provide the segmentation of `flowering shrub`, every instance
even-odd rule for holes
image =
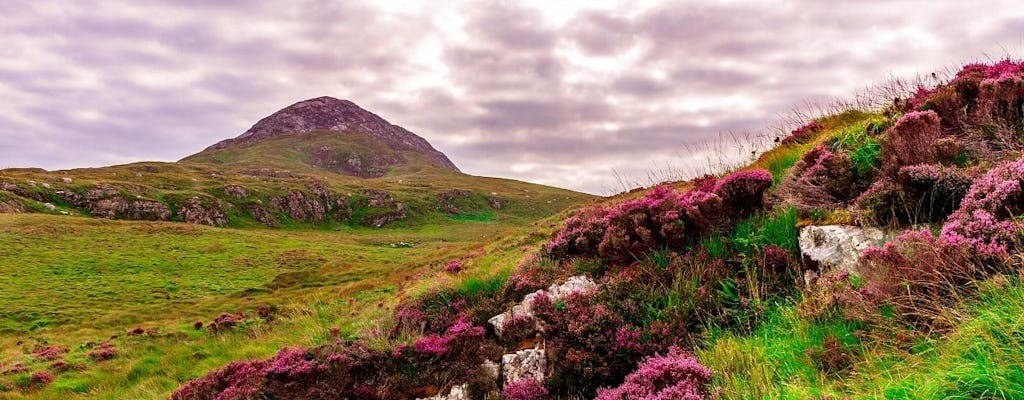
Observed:
[[[230,400],[255,400],[260,391],[268,362],[263,360],[231,362],[223,368],[208,374],[204,377],[187,382],[176,390],[171,396],[171,400],[197,400],[201,399]]]
[[[45,371],[37,371],[32,374],[29,379],[29,385],[34,388],[40,388],[45,386],[49,384],[54,381],[54,377],[51,372]]]
[[[537,317],[544,322],[547,350],[552,358],[558,360],[548,380],[550,387],[563,390],[571,388],[584,395],[592,395],[601,382],[618,381],[628,373],[630,366],[635,365],[644,355],[640,336],[633,333],[642,329],[627,322],[621,315],[592,295],[574,294],[556,303],[546,296],[537,296],[533,308]]]
[[[969,282],[989,276],[996,264],[982,263],[977,257],[976,250],[970,246],[935,237],[929,230],[908,230],[883,246],[869,248],[865,251],[858,267],[865,282],[862,286],[855,288],[851,286],[847,292],[839,295],[840,303],[848,317],[873,322],[881,322],[885,319],[877,312],[885,308],[890,309],[892,315],[904,322],[933,329],[943,328],[943,322],[937,319],[943,314],[940,310],[956,300],[956,295],[966,288]]]
[[[63,360],[57,360],[49,365],[49,369],[54,372],[59,373],[70,371],[82,371],[86,369],[86,365],[79,363],[74,363]]]
[[[117,356],[118,352],[114,346],[109,342],[105,341],[97,345],[89,352],[87,354],[88,357],[98,362],[101,361],[111,360]]]
[[[53,346],[46,346],[37,349],[32,352],[32,356],[37,360],[44,361],[51,361],[55,360],[59,358],[64,354],[68,353],[69,349],[65,347]]]
[[[826,335],[820,348],[809,348],[806,352],[819,370],[827,374],[837,374],[847,370],[853,365],[855,358],[855,354],[853,350],[833,335]]]
[[[981,254],[998,256],[1007,254],[1008,246],[1015,244],[1018,240],[1018,234],[1021,228],[1020,223],[1014,220],[1024,212],[1024,191],[1021,186],[1024,181],[1024,157],[1014,161],[1006,163],[990,170],[982,178],[975,180],[956,211],[948,219],[942,229],[941,236],[944,241],[955,244],[961,244],[972,247]]]
[[[214,333],[226,331],[234,327],[248,319],[248,316],[244,313],[231,313],[223,312],[212,321],[208,324],[207,328]]]
[[[452,260],[445,263],[445,271],[452,274],[460,272],[463,268],[463,263],[459,260]]]
[[[802,158],[795,165],[776,191],[776,195],[785,202],[792,205],[802,212],[835,207],[850,199],[854,194],[855,181],[850,157],[843,151],[834,152],[825,144],[820,144],[804,154]]]
[[[548,394],[548,390],[539,382],[533,379],[525,379],[519,381],[508,383],[504,388],[502,392],[502,397],[507,400],[543,400]]]
[[[965,142],[977,152],[984,153],[993,150],[1014,150],[1020,147],[1021,141],[1019,134],[1022,125],[1024,94],[1024,62],[1006,59],[992,64],[970,64],[963,67],[949,83],[930,89],[919,89],[907,104],[911,108],[921,110],[934,110],[942,120],[942,126],[948,130],[954,130],[960,135],[972,139]]]
[[[893,176],[903,166],[922,164],[931,164],[937,162],[937,153],[934,145],[942,135],[940,128],[940,121],[937,113],[930,111],[914,111],[903,115],[897,121],[885,134],[886,138],[882,146],[883,171]]]
[[[876,225],[883,225],[891,222],[905,224],[942,221],[957,209],[972,183],[972,177],[957,168],[931,164],[926,164],[901,167],[894,180],[883,179],[876,182],[855,201],[855,208],[859,210],[863,219]]]
[[[554,258],[562,259],[574,256],[598,256],[612,263],[623,263],[638,259],[651,250],[663,248],[681,248],[688,242],[709,231],[723,228],[736,218],[744,217],[762,206],[764,192],[774,183],[770,173],[764,170],[737,172],[713,183],[706,179],[700,181],[693,190],[681,192],[666,186],[656,187],[641,198],[628,201],[612,206],[602,206],[589,209],[567,219],[563,228],[545,247],[547,254]]]
[[[10,375],[22,373],[27,372],[29,369],[27,365],[20,363],[15,363],[2,371],[2,375]]]
[[[817,121],[811,121],[811,122],[797,129],[792,131],[790,135],[783,139],[782,138],[781,144],[786,145],[796,143],[806,143],[812,139],[816,134],[825,128],[825,126]]]
[[[697,359],[683,353],[677,348],[672,348],[666,356],[655,355],[644,360],[635,371],[627,376],[624,383],[616,388],[599,390],[596,400],[699,400],[711,398],[707,386],[711,380],[712,374],[711,370],[699,363]]]

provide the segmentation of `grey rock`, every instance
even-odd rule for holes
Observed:
[[[461,384],[463,385],[454,386],[450,389],[449,393],[444,395],[440,394],[427,398],[420,398],[416,400],[470,400],[468,384]]]
[[[504,313],[491,317],[488,321],[494,328],[496,333],[500,338],[505,322],[509,319],[518,316],[534,317],[533,306],[536,298],[541,295],[546,295],[553,301],[558,301],[572,294],[589,291],[594,289],[598,286],[593,280],[586,276],[574,276],[569,278],[562,284],[553,284],[548,288],[544,290],[540,290],[526,295],[523,300]]]
[[[885,237],[884,232],[876,228],[863,228],[854,226],[838,225],[824,225],[822,226],[809,226],[801,229],[799,235],[799,246],[803,257],[818,263],[820,271],[828,271],[840,268],[845,269],[853,273],[858,273],[857,265],[863,251],[870,246],[881,244]]]
[[[532,379],[543,382],[545,376],[547,363],[545,350],[538,345],[538,347],[518,351],[514,353],[503,355],[501,364],[502,380],[505,385],[526,379]]]

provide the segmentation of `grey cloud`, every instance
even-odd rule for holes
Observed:
[[[782,4],[731,4],[695,1],[658,3],[643,11],[624,1],[608,10],[579,10],[562,23],[538,6],[519,2],[463,3],[424,3],[414,12],[387,13],[369,2],[304,1],[283,6],[259,1],[169,1],[115,5],[99,1],[53,4],[37,2],[15,6],[0,2],[0,35],[6,39],[0,58],[0,92],[14,99],[0,105],[0,165],[57,168],[100,165],[142,159],[175,160],[242,131],[263,116],[298,100],[324,95],[347,98],[428,139],[469,173],[515,178],[600,193],[618,185],[612,169],[627,179],[692,161],[686,150],[717,137],[719,132],[757,130],[804,101],[825,102],[885,79],[893,71],[926,72],[971,59],[1001,56],[1024,46],[1024,10],[1008,0],[980,8],[964,3],[867,2],[827,3],[811,0]],[[460,15],[463,26],[447,27],[437,18],[444,13]],[[570,55],[576,50],[597,64],[581,64]],[[97,121],[82,117],[91,112],[104,116]]]

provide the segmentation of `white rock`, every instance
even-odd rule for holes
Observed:
[[[56,206],[50,203],[44,203],[44,207],[48,209],[50,211],[54,211],[56,210]]]
[[[863,251],[868,247],[881,244],[884,240],[884,234],[881,230],[874,228],[862,228],[854,226],[836,225],[826,225],[822,226],[809,226],[801,229],[799,236],[799,245],[802,255],[819,263],[821,271],[827,271],[839,268],[845,269],[853,273],[858,273],[857,264]]]
[[[535,300],[540,294],[546,294],[553,301],[557,301],[575,293],[583,292],[591,290],[597,287],[596,283],[588,277],[584,276],[575,276],[568,278],[562,285],[552,284],[547,290],[541,290],[525,295],[523,301],[516,305],[510,310],[490,318],[488,321],[495,329],[495,331],[500,337],[505,321],[515,316],[523,316],[532,317],[534,316],[532,308]]]
[[[468,384],[461,384],[463,385],[453,386],[448,394],[443,395],[439,394],[435,396],[427,398],[421,398],[416,400],[470,400],[468,388]]]
[[[533,349],[520,350],[515,353],[503,355],[501,369],[504,384],[531,378],[541,382],[544,380],[546,368],[546,359],[545,350],[538,346]]]
[[[41,184],[42,187],[46,189],[50,189],[51,187],[52,186],[48,183],[45,183],[45,182]]]
[[[73,183],[73,179],[70,177],[63,177],[61,178],[63,183],[67,183],[68,184]]]

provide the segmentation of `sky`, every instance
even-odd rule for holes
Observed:
[[[345,98],[427,139],[467,173],[516,179],[607,195],[637,184],[702,172],[709,162],[743,156],[728,140],[772,133],[793,109],[830,103],[896,77],[912,78],[972,61],[1019,57],[1024,45],[1024,8],[1016,1],[989,0],[982,5],[961,1],[623,1],[321,1],[80,1],[0,1],[0,167],[41,167],[49,170],[118,164],[144,160],[175,161],[223,139],[239,135],[264,116],[300,100],[322,96]]]

